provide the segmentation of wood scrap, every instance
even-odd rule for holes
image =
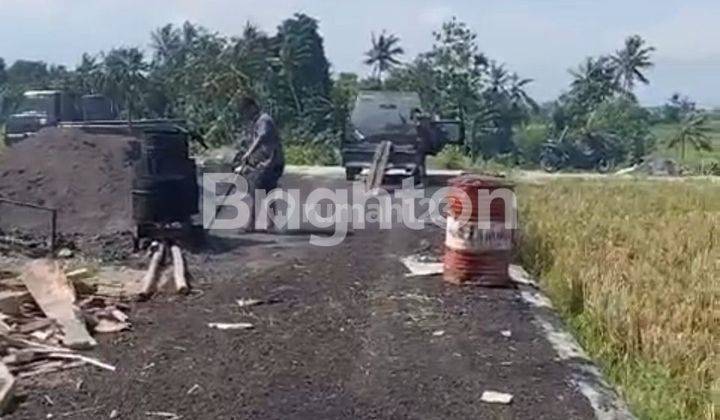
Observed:
[[[117,308],[111,308],[110,310],[110,314],[117,320],[121,322],[128,322],[129,318],[126,314]]]
[[[56,324],[55,320],[48,318],[41,318],[32,320],[30,322],[19,324],[16,329],[18,333],[23,334],[29,334],[35,331],[49,328],[55,326]]]
[[[143,299],[149,298],[154,292],[159,274],[159,270],[165,255],[165,244],[159,244],[158,248],[153,252],[148,269],[142,281],[142,288],[139,296]]]
[[[50,260],[35,260],[28,264],[22,276],[23,283],[47,317],[57,320],[64,334],[63,343],[68,347],[74,349],[87,349],[95,347],[97,343],[90,335],[86,328],[84,320],[79,310],[75,305],[76,298],[74,290],[57,263]]]
[[[125,322],[108,319],[99,319],[97,324],[94,327],[94,331],[97,333],[115,333],[127,330],[131,327],[129,324]]]
[[[103,369],[111,371],[116,371],[116,367],[102,362],[96,359],[90,357],[75,353],[69,353],[66,352],[62,353],[51,353],[47,356],[54,358],[67,359],[71,359],[85,362]]]
[[[0,415],[5,414],[12,404],[15,391],[15,377],[11,374],[9,369],[4,363],[0,363]]]
[[[73,270],[66,273],[66,277],[70,280],[76,280],[85,278],[93,276],[89,269],[85,268],[78,268],[80,269]]]
[[[189,291],[188,281],[187,283],[185,265],[180,247],[176,245],[172,245],[170,249],[171,251],[173,266],[173,275],[177,292],[184,294]]]
[[[55,331],[54,331],[50,329],[46,330],[42,330],[34,331],[29,335],[32,337],[40,341],[46,341],[50,339],[55,333]]]
[[[1,312],[7,315],[16,316],[21,313],[21,306],[25,303],[32,302],[31,294],[26,291],[14,290],[5,290],[0,292],[0,312]]]

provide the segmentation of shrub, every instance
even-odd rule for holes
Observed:
[[[306,145],[289,145],[284,148],[286,164],[292,165],[311,166],[323,166],[336,165],[339,161],[335,148],[320,144],[308,144]]]
[[[459,170],[467,169],[473,166],[472,160],[463,152],[461,147],[454,145],[446,145],[437,155],[434,159],[435,165],[442,169]]]
[[[547,125],[543,124],[529,124],[517,130],[515,136],[515,140],[520,154],[526,164],[539,164],[542,146],[547,140],[549,136],[549,131]]]

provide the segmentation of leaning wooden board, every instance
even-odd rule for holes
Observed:
[[[372,164],[369,170],[366,185],[367,190],[371,190],[381,187],[391,152],[392,144],[390,141],[383,141],[378,144],[374,155]]]
[[[75,305],[76,296],[73,288],[57,262],[50,260],[42,259],[30,262],[26,267],[22,276],[23,282],[39,306],[48,318],[56,319],[64,334],[63,345],[73,349],[90,349],[98,344],[88,332],[82,315]]]

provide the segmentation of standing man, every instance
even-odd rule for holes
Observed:
[[[261,110],[254,98],[246,97],[241,100],[240,107],[240,113],[245,120],[252,124],[251,133],[252,138],[251,145],[241,158],[235,161],[240,164],[235,169],[236,173],[245,175],[249,188],[248,192],[252,201],[250,206],[251,210],[250,221],[246,231],[251,232],[255,230],[255,195],[258,190],[262,190],[266,193],[276,188],[284,170],[284,154],[279,133],[271,116]],[[271,204],[270,208],[274,213],[274,205]]]

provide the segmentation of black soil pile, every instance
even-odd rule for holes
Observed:
[[[79,235],[97,238],[130,231],[133,227],[131,216],[131,191],[133,162],[137,157],[138,139],[129,135],[88,133],[80,129],[58,128],[47,128],[37,134],[6,149],[0,156],[0,197],[58,209],[58,232],[63,236],[70,237]],[[4,231],[12,230],[37,234],[47,234],[50,217],[42,212],[0,203],[0,228]]]

